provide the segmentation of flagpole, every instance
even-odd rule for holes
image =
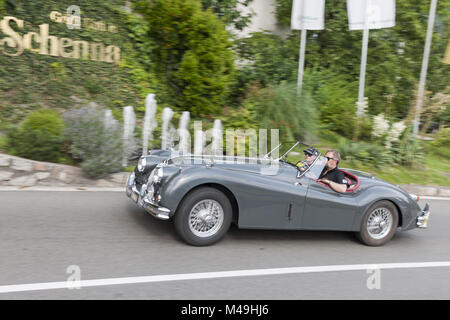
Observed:
[[[431,0],[428,23],[426,39],[422,64],[418,93],[416,104],[416,108],[414,124],[413,132],[416,136],[418,135],[419,127],[420,116],[423,100],[427,72],[429,56],[435,17],[436,8],[437,4],[437,0]]]
[[[297,95],[300,96],[302,91],[304,73],[305,59],[305,53],[307,38],[307,29],[314,30],[323,30],[324,10],[325,0],[293,0],[292,4],[291,23],[291,29],[296,30],[301,30],[300,37],[299,59],[298,66],[297,91]]]
[[[367,60],[368,43],[369,37],[369,31],[367,17],[367,1],[364,1],[364,23],[363,36],[362,45],[361,58],[360,77],[359,81],[358,102],[358,107],[357,114],[360,115],[362,114],[363,103],[364,99],[365,77]]]
[[[297,91],[298,95],[301,95],[303,78],[304,68],[304,62],[306,42],[306,35],[307,31],[304,25],[304,17],[302,17],[301,20],[301,27],[300,44],[299,59],[298,74],[297,87],[298,87]],[[304,14],[305,12],[305,1],[307,0],[302,0],[301,3],[301,13]]]
[[[304,68],[305,55],[306,39],[307,30],[306,29],[302,29],[301,31],[300,42],[299,60],[298,73],[298,79],[297,83],[298,87],[298,94],[301,95],[303,78]]]

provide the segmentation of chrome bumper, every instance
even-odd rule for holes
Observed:
[[[129,177],[127,182],[126,191],[127,196],[131,198],[137,205],[155,217],[162,220],[168,220],[170,217],[170,209],[160,206],[155,202],[151,200],[146,197],[146,191],[141,193],[137,190],[136,186],[134,172]]]
[[[428,203],[427,203],[418,217],[417,216],[416,224],[418,228],[427,228],[430,214],[431,212]]]

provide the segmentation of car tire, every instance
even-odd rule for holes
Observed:
[[[379,201],[372,205],[365,213],[361,222],[360,230],[357,234],[358,239],[368,246],[381,246],[383,245],[392,239],[397,229],[399,216],[398,215],[398,211],[395,205],[391,201],[382,200],[384,201]]]
[[[189,193],[183,200],[176,212],[174,219],[174,226],[179,236],[187,243],[196,246],[205,246],[213,244],[223,238],[230,226],[232,219],[232,207],[230,202],[226,195],[216,189],[208,187],[201,187]]]

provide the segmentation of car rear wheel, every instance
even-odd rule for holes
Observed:
[[[360,240],[367,245],[372,246],[381,246],[391,240],[395,233],[398,225],[398,212],[394,204],[389,201],[379,201],[370,207],[365,213],[361,223],[360,232],[356,234]]]
[[[197,246],[204,246],[212,244],[220,240],[226,233],[230,226],[232,218],[232,207],[230,202],[226,196],[217,189],[207,187],[203,187],[195,190],[186,196],[175,214],[174,225],[177,232],[182,239],[189,244]]]

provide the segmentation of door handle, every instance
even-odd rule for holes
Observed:
[[[288,219],[289,221],[292,220],[292,208],[293,204],[294,203],[290,202],[288,208]]]

